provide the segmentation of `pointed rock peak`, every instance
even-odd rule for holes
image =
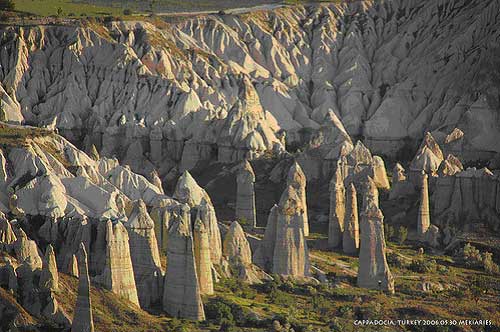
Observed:
[[[99,161],[100,157],[99,153],[95,145],[93,143],[92,145],[89,154],[89,155],[93,160],[98,161]]]
[[[128,219],[127,226],[131,228],[150,229],[154,227],[154,222],[149,215],[145,204],[143,200],[139,199],[134,202],[133,208],[131,213]]]
[[[455,128],[450,134],[446,136],[444,143],[447,144],[449,144],[461,139],[464,135],[463,131],[458,128]]]
[[[421,150],[422,152],[425,147],[429,149],[434,155],[440,159],[444,159],[444,156],[438,144],[431,133],[427,132],[425,135],[423,140],[420,146],[419,153]]]
[[[49,244],[47,247],[45,254],[45,258],[43,264],[42,271],[40,277],[40,288],[47,290],[54,291],[58,289],[58,274],[55,253],[53,247]]]
[[[361,140],[358,140],[354,148],[348,157],[349,160],[351,164],[364,164],[368,165],[372,163],[372,155],[369,149],[365,146]]]
[[[244,102],[245,106],[245,111],[253,113],[258,113],[263,111],[258,94],[250,80],[248,76],[244,75],[242,80],[241,86],[240,99]]]
[[[77,259],[80,264],[84,264],[87,265],[87,252],[84,243],[80,243],[77,253]],[[79,271],[80,273],[83,271]]]
[[[203,198],[207,198],[208,196],[204,190],[197,183],[190,173],[186,170],[179,179],[176,186],[173,197],[183,203],[187,204],[191,207],[199,205]]]
[[[295,160],[294,162],[290,168],[287,178],[287,184],[291,184],[296,183],[301,185],[306,183],[306,178],[304,173],[300,165]]]
[[[244,231],[240,224],[236,221],[233,221],[230,226],[227,233],[226,237],[235,238],[246,238],[245,232]]]

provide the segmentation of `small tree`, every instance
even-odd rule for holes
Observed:
[[[13,0],[0,0],[0,10],[8,10],[10,11],[15,9],[15,6]]]
[[[128,9],[124,9],[123,11],[123,14],[126,16],[128,16],[132,14],[132,11],[131,10],[127,8]]]
[[[485,252],[483,255],[483,267],[486,272],[493,275],[495,274],[499,274],[500,273],[500,269],[498,265],[493,261],[493,254],[488,252]]]
[[[60,17],[62,15],[63,11],[61,7],[58,7],[57,10],[57,16]]]

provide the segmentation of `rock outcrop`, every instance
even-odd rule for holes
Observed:
[[[16,236],[9,221],[3,216],[0,216],[0,249],[5,246],[9,245],[17,240]]]
[[[84,245],[80,244],[79,250],[77,254],[78,256],[78,268],[79,276],[78,293],[77,298],[71,330],[71,332],[93,332],[94,330],[92,307],[92,303],[90,295],[90,281],[88,269],[88,263],[86,250]]]
[[[23,229],[19,228],[17,231],[17,239],[12,245],[15,255],[18,261],[23,262],[27,261],[31,265],[32,269],[41,269],[43,264],[42,260],[40,256],[38,247],[34,241],[29,239]]]
[[[384,216],[375,203],[369,202],[361,215],[361,240],[359,258],[359,266],[358,270],[357,283],[359,287],[374,289],[385,291],[390,293],[394,293],[394,282],[393,277],[389,269],[386,258],[386,249],[383,222]]]
[[[201,294],[211,295],[214,293],[212,271],[212,264],[210,254],[210,245],[207,231],[204,224],[198,217],[194,224],[193,238],[194,242],[194,250],[196,267],[200,291]]]
[[[330,182],[329,188],[330,194],[329,220],[328,235],[328,246],[332,248],[338,247],[342,245],[342,236],[344,229],[344,221],[346,210],[346,196],[341,167],[337,167],[334,175]]]
[[[200,289],[195,260],[193,240],[190,223],[189,206],[184,206],[174,213],[171,227],[169,231],[169,239],[167,249],[167,268],[164,285],[163,304],[163,309],[173,317],[182,318],[200,321],[205,319],[205,315],[200,293]]]
[[[256,218],[255,195],[254,189],[255,175],[250,163],[246,160],[238,167],[237,174],[237,183],[236,206],[236,219],[242,221],[243,221],[251,227],[256,227]]]
[[[114,223],[108,220],[105,227],[106,231],[106,255],[103,273],[96,278],[96,281],[103,285],[107,289],[111,291],[119,296],[128,300],[139,307],[139,302],[134,273],[130,251],[129,241],[129,237],[126,229],[120,221]]]
[[[347,188],[346,199],[346,209],[344,221],[344,227],[342,244],[343,252],[347,254],[357,254],[359,247],[359,230],[358,209],[356,188],[352,182]]]
[[[173,197],[181,203],[186,204],[193,210],[198,212],[200,218],[203,222],[208,232],[210,245],[210,251],[212,263],[216,265],[220,264],[222,253],[222,245],[220,232],[214,207],[210,198],[206,191],[198,185],[194,179],[188,171],[185,171],[179,179],[177,183]]]
[[[160,302],[161,296],[157,293],[153,293],[152,285],[159,283],[155,279],[162,274],[160,260],[160,255],[158,250],[153,221],[148,214],[145,204],[142,200],[134,201],[134,206],[128,220],[125,224],[128,232],[130,252],[134,274],[134,277],[141,307],[148,307],[153,303]]]

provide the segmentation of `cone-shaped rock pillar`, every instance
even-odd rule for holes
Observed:
[[[220,265],[222,254],[222,243],[220,231],[212,202],[209,196],[204,189],[199,186],[188,171],[184,171],[183,175],[179,179],[177,183],[173,197],[180,202],[188,205],[191,209],[195,209],[199,211],[200,218],[203,222],[208,232],[209,237],[211,258],[213,264]]]
[[[57,268],[56,259],[53,247],[49,244],[47,247],[44,260],[39,282],[40,288],[47,291],[57,291],[59,287],[59,281]]]
[[[288,173],[287,180],[287,186],[292,186],[295,190],[300,199],[301,203],[300,205],[302,209],[300,216],[301,222],[303,225],[304,232],[304,236],[309,236],[309,230],[308,215],[306,197],[306,177],[302,169],[298,163],[294,162],[290,169]]]
[[[421,187],[420,205],[418,214],[417,227],[417,235],[420,240],[424,240],[426,233],[430,226],[430,214],[429,203],[428,182],[428,178],[427,174],[422,174]]]
[[[205,315],[200,293],[199,283],[194,255],[194,248],[190,225],[189,207],[185,206],[179,212],[174,214],[171,227],[169,231],[169,238],[167,246],[167,269],[164,284],[163,309],[172,316],[178,318],[182,318],[200,321],[205,319]]]
[[[197,218],[194,225],[194,233],[193,231],[194,245],[195,259],[200,289],[200,293],[210,295],[214,293],[212,271],[212,267],[210,253],[210,246],[209,242],[208,233],[203,222],[198,218]]]
[[[276,236],[274,250],[272,272],[280,275],[296,277],[300,277],[309,276],[310,270],[309,254],[304,233],[304,221],[303,217],[304,213],[303,203],[304,201],[300,191],[298,192],[293,186],[289,186],[284,192],[281,197],[278,209],[276,225]]]
[[[359,246],[359,225],[358,216],[357,195],[355,187],[352,182],[347,188],[346,199],[346,210],[344,222],[343,240],[342,242],[343,252],[347,254],[356,254],[358,250]]]
[[[246,160],[239,166],[237,174],[237,185],[236,208],[236,219],[240,221],[244,220],[252,227],[256,226],[255,192],[254,191],[255,175],[250,163]]]
[[[394,282],[393,277],[389,269],[386,258],[386,249],[383,222],[384,216],[380,210],[374,202],[369,202],[361,215],[361,242],[359,258],[359,265],[357,281],[359,287],[382,290],[387,292],[394,293]]]
[[[341,246],[342,242],[342,235],[344,228],[344,221],[346,209],[345,202],[345,190],[341,167],[338,167],[330,183],[329,192],[330,190],[330,204],[329,217],[328,240],[328,246],[331,248],[335,248]]]
[[[103,286],[118,295],[139,306],[139,302],[130,252],[128,232],[121,222],[114,224],[108,219],[106,226],[106,256],[103,274],[96,278]]]
[[[79,281],[77,298],[72,325],[71,332],[94,332],[92,309],[92,304],[90,294],[90,281],[89,277],[87,255],[84,244],[82,243],[77,254],[78,256]]]
[[[154,277],[156,275],[161,274],[161,266],[159,253],[154,228],[154,223],[147,211],[146,206],[142,200],[134,201],[134,206],[130,215],[128,221],[125,225],[128,231],[130,251],[137,290],[141,307],[149,307],[152,303],[157,302],[162,298],[157,294],[153,294],[151,286],[155,284]]]

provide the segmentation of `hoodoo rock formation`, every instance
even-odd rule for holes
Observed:
[[[154,223],[148,213],[144,203],[141,199],[134,202],[134,206],[128,220],[125,224],[128,232],[130,252],[139,301],[142,307],[148,307],[152,303],[160,301],[161,297],[157,291],[155,294],[153,286],[158,284],[157,277],[162,275],[160,260],[160,256],[157,245],[157,241],[154,230]]]
[[[302,169],[298,163],[294,162],[291,167],[288,173],[286,186],[294,188],[294,192],[299,196],[300,200],[300,204],[297,206],[299,215],[301,220],[300,222],[303,226],[304,236],[309,236],[309,227],[307,207],[306,194],[306,177]]]
[[[217,265],[220,264],[222,253],[222,246],[220,230],[218,225],[214,207],[210,198],[206,191],[198,185],[194,179],[188,171],[185,171],[179,179],[177,183],[173,197],[181,203],[186,204],[192,209],[198,212],[200,218],[203,222],[208,233],[212,263]]]
[[[94,332],[94,327],[92,309],[92,303],[90,295],[90,281],[88,267],[87,253],[84,245],[80,244],[78,252],[78,265],[79,279],[77,300],[74,312],[73,322],[72,323],[71,332]]]
[[[105,263],[103,273],[95,279],[109,290],[122,297],[139,306],[139,302],[131,256],[129,241],[129,237],[126,229],[121,222],[112,223],[109,219],[106,223],[106,250]]]
[[[358,208],[356,188],[352,182],[347,188],[346,199],[346,210],[345,214],[344,223],[343,237],[342,244],[343,252],[347,254],[357,254],[359,247],[359,231]]]
[[[213,294],[219,275],[255,284],[270,274],[344,287],[329,273],[351,274],[353,266],[332,270],[319,254],[326,241],[313,239],[315,253],[310,258],[307,243],[310,225],[316,234],[328,220],[328,246],[359,257],[358,286],[394,293],[394,283],[387,263],[382,208],[391,227],[398,227],[401,242],[416,218],[418,240],[433,248],[481,235],[481,247],[496,243],[500,226],[500,144],[498,67],[500,31],[500,0],[424,0],[336,1],[295,5],[277,3],[257,8],[148,18],[135,15],[134,20],[84,19],[72,14],[57,18],[25,17],[22,9],[2,11],[0,34],[0,281],[0,330],[70,329],[63,292],[74,293],[75,280],[65,274],[80,277],[72,332],[93,332],[90,281],[112,291],[107,301],[93,301],[100,306],[129,300],[131,315],[139,322],[147,316],[138,313],[161,306],[170,317],[201,321],[206,319],[201,296]],[[273,203],[262,239],[257,220]],[[122,322],[100,318],[106,310],[96,310],[96,328],[103,331],[102,322]],[[161,269],[160,253],[167,253],[166,276]],[[262,323],[276,313],[272,307],[262,314]],[[396,161],[390,184],[386,166]],[[212,197],[194,180],[189,171],[205,184]],[[236,197],[229,197],[234,184],[236,174]],[[259,170],[258,185],[252,166]],[[195,323],[185,323],[194,328],[205,328]],[[223,244],[220,229],[226,231]]]
[[[59,281],[58,273],[55,255],[53,247],[49,244],[47,247],[44,260],[39,282],[40,288],[47,291],[57,291],[59,287],[58,285]]]
[[[384,216],[376,204],[370,201],[361,215],[361,241],[359,257],[359,265],[357,281],[359,287],[382,290],[390,293],[394,293],[394,280],[387,263],[384,231],[383,222]]]
[[[417,235],[420,240],[424,240],[425,235],[429,228],[431,224],[430,219],[429,196],[428,189],[428,178],[427,174],[422,174],[421,188],[420,203],[418,214],[417,227]]]
[[[223,254],[229,264],[232,273],[239,279],[249,283],[261,283],[254,265],[252,263],[252,252],[248,241],[244,231],[240,224],[236,221],[231,223],[231,224],[225,236],[223,244]]]
[[[167,248],[167,268],[164,285],[163,304],[163,309],[169,314],[174,317],[183,318],[201,321],[205,319],[205,315],[201,295],[198,276],[196,267],[193,240],[191,229],[190,215],[189,207],[185,205],[179,209],[174,214],[171,227],[169,233],[169,238]]]
[[[237,174],[237,183],[236,206],[236,219],[240,221],[244,221],[251,227],[256,227],[256,218],[255,195],[254,189],[255,175],[250,163],[246,160],[238,167]]]
[[[346,210],[346,196],[344,184],[341,167],[338,167],[330,183],[329,189],[330,193],[329,222],[328,233],[328,243],[329,247],[334,248],[338,247],[342,245],[342,237],[344,229],[344,221]]]
[[[194,224],[193,236],[196,267],[199,282],[200,292],[201,294],[212,295],[214,292],[212,272],[212,265],[210,253],[210,245],[207,231],[204,224],[198,217]]]

